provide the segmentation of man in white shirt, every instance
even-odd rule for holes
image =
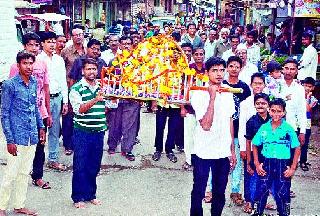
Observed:
[[[120,39],[119,36],[115,35],[111,35],[109,39],[109,43],[110,49],[106,50],[105,51],[101,53],[101,58],[105,61],[108,66],[115,57],[117,53],[118,51],[119,53],[119,44],[120,46],[119,39]]]
[[[62,114],[65,115],[68,110],[68,90],[66,78],[66,71],[64,59],[53,52],[55,52],[56,37],[55,33],[51,32],[42,32],[40,36],[41,36],[41,43],[43,50],[37,57],[38,60],[44,61],[47,65],[49,79],[50,101],[50,108],[52,115],[52,126],[49,130],[48,139],[48,147],[49,151],[48,162],[48,167],[54,169],[63,171],[67,169],[63,164],[59,163],[58,164],[59,147],[60,121],[61,105],[63,101]]]
[[[313,47],[312,42],[312,35],[306,32],[302,35],[302,44],[306,47],[304,50],[302,57],[300,61],[300,67],[299,72],[297,77],[299,80],[303,80],[307,77],[311,77],[316,80],[316,76],[318,61],[318,57],[317,50]]]
[[[230,35],[230,30],[226,28],[222,28],[220,32],[220,37],[216,44],[214,51],[214,56],[217,57],[221,57],[223,53],[227,50],[231,48],[231,45],[228,39],[229,33]]]
[[[241,59],[243,63],[243,66],[239,75],[239,79],[246,83],[248,85],[250,85],[251,81],[251,77],[254,73],[258,72],[258,70],[257,66],[248,61],[247,56],[247,47],[243,44],[239,44],[237,47],[236,52],[236,56],[239,56]]]
[[[231,56],[235,56],[236,51],[238,44],[239,46],[240,40],[240,39],[238,35],[232,35],[228,38],[230,38],[231,46],[231,48],[226,51],[222,54],[222,59],[227,62],[228,58]]]
[[[248,62],[249,62],[255,65],[259,62],[261,57],[260,56],[260,48],[258,44],[257,44],[253,42],[257,40],[257,36],[256,31],[252,30],[252,31],[247,32],[246,42],[245,44],[247,48],[247,58]]]
[[[205,44],[204,46],[205,52],[206,53],[205,56],[205,61],[207,60],[214,55],[214,51],[216,44],[216,42],[218,38],[218,34],[217,29],[214,28],[209,31],[208,39]]]
[[[214,194],[211,205],[211,215],[221,215],[225,204],[225,191],[228,180],[229,171],[234,168],[236,161],[233,139],[233,123],[232,116],[235,111],[233,97],[232,93],[217,93],[218,89],[224,85],[222,83],[226,65],[224,61],[220,58],[211,57],[206,63],[206,68],[209,78],[209,87],[208,91],[195,91],[191,98],[191,104],[195,111],[197,123],[194,134],[194,172],[193,170],[194,180],[193,189],[191,195],[191,203],[190,216],[203,215],[202,200],[204,196],[210,169],[212,173],[212,182],[214,185],[212,193]]]

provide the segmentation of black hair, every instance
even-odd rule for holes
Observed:
[[[98,64],[96,60],[92,58],[85,58],[82,62],[82,68],[84,69],[87,64],[92,64],[96,65],[97,68],[98,66]]]
[[[257,34],[255,30],[250,30],[252,31],[248,31],[246,35],[248,36],[252,36],[254,39],[257,38]]]
[[[274,34],[270,32],[266,34],[268,35],[266,36],[272,36],[270,37],[275,38],[275,34]]]
[[[269,95],[268,95],[264,93],[259,93],[255,95],[254,98],[254,104],[258,99],[262,99],[261,98],[267,101],[268,103],[269,104],[270,104],[270,100]]]
[[[234,38],[238,39],[240,43],[240,39],[239,35],[235,34],[233,34],[229,36],[230,41]]]
[[[211,27],[213,28],[210,28],[209,32],[211,30],[217,31],[219,30],[215,27]]]
[[[83,29],[85,29],[84,26],[83,26],[80,24],[75,24],[72,29],[72,30],[77,29],[85,30]],[[71,32],[72,32],[72,31],[71,30]]]
[[[41,42],[45,42],[47,40],[52,39],[56,39],[56,34],[54,32],[50,32],[51,31],[47,32],[41,32],[40,36],[41,40]]]
[[[254,28],[253,24],[247,24],[246,27],[247,31],[252,31]]]
[[[60,37],[66,37],[66,36],[62,34],[63,35],[56,35],[56,39],[58,39]]]
[[[28,52],[24,50],[19,52],[18,52],[16,57],[16,61],[18,64],[22,62],[21,61],[25,59],[30,59],[31,57],[34,63],[35,61],[35,56],[31,53]]]
[[[184,43],[180,46],[182,47],[180,48],[189,47],[193,50],[193,45],[190,43]]]
[[[198,47],[193,48],[192,50],[192,54],[193,54],[198,50],[200,49],[203,50],[204,54],[205,53],[205,49],[202,47],[196,46]]]
[[[119,41],[121,44],[121,41],[128,40],[128,38],[131,42],[132,44],[133,42],[132,38],[131,38],[127,36],[123,36],[121,37],[120,37]]]
[[[150,22],[146,25],[149,27],[153,27],[154,26],[153,23]]]
[[[196,24],[192,22],[193,23],[189,23],[187,26],[187,31],[190,27],[191,26],[195,26],[196,28]]]
[[[28,44],[31,40],[35,40],[36,42],[40,43],[40,37],[35,33],[25,33],[27,34],[23,35],[22,40],[22,44],[24,45]]]
[[[176,42],[180,42],[181,40],[181,34],[177,32],[173,32],[171,35]]]
[[[312,34],[309,33],[309,32],[305,32],[302,34],[302,38],[309,38],[309,40],[312,40]]]
[[[252,73],[251,80],[251,85],[253,82],[254,78],[259,78],[264,81],[262,82],[265,83],[265,75],[264,77],[263,73],[257,72],[253,74]]]
[[[101,46],[101,42],[99,40],[95,39],[90,39],[88,43],[87,42],[87,47],[90,48],[94,45],[98,45]]]
[[[311,77],[307,77],[301,82],[304,84],[311,84],[311,85],[315,86],[315,80]]]
[[[295,59],[291,57],[289,57],[283,62],[283,66],[289,63],[294,63],[298,69],[299,65],[299,62]]]
[[[222,65],[223,65],[224,69],[226,67],[226,63],[222,58],[216,57],[211,57],[206,61],[205,66],[206,70],[209,71],[213,66]]]
[[[270,108],[273,106],[277,105],[282,107],[283,111],[285,111],[286,106],[286,102],[281,98],[276,98],[272,100],[271,100],[269,104]]]
[[[239,63],[240,64],[240,68],[242,68],[243,63],[240,57],[236,56],[230,56],[227,61],[227,65],[228,65],[232,62],[234,62],[234,61]]]
[[[140,36],[139,32],[136,30],[132,31],[130,31],[130,36],[135,35],[139,35]]]
[[[201,37],[202,35],[206,35],[206,36],[208,35],[204,32],[202,32],[198,35]]]

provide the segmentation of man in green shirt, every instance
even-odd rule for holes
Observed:
[[[272,119],[268,122],[261,126],[257,133],[252,140],[253,147],[254,161],[259,178],[255,200],[257,209],[255,209],[254,215],[262,215],[267,202],[269,191],[273,186],[274,190],[273,194],[277,205],[277,210],[280,216],[290,216],[290,197],[291,177],[293,176],[296,169],[300,153],[300,144],[297,136],[293,128],[284,120],[286,103],[283,99],[277,98],[270,102],[270,108],[269,112]],[[262,163],[259,162],[258,153],[258,146],[262,146],[262,154],[264,158]],[[293,162],[292,164],[290,163],[291,149],[295,149],[294,153]]]

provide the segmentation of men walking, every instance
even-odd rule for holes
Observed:
[[[7,144],[7,165],[4,173],[0,190],[0,216],[5,216],[9,201],[11,199],[15,213],[19,214],[36,215],[35,211],[25,208],[25,203],[26,199],[29,175],[30,170],[35,153],[36,145],[39,141],[43,144],[45,143],[45,132],[44,127],[37,103],[37,80],[32,76],[33,70],[33,65],[35,58],[33,54],[23,51],[18,53],[17,60],[19,70],[19,74],[12,78],[4,82],[3,86],[1,111],[2,111],[1,121]]]
[[[84,59],[82,69],[83,78],[71,87],[70,100],[74,113],[74,131],[73,135],[74,149],[72,188],[72,199],[76,208],[86,208],[84,201],[88,201],[95,205],[100,205],[101,201],[96,199],[96,191],[97,187],[96,182],[96,177],[99,172],[103,153],[103,144],[106,127],[105,102],[104,97],[99,93],[100,89],[100,83],[96,80],[98,67],[97,62],[93,59]]]

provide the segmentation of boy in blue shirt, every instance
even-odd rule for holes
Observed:
[[[271,117],[271,120],[261,126],[257,133],[252,140],[253,147],[254,163],[259,177],[255,201],[256,203],[256,207],[254,215],[262,215],[266,205],[270,189],[273,187],[274,191],[274,196],[277,206],[277,210],[280,216],[286,216],[290,215],[290,194],[291,178],[295,172],[300,154],[300,144],[297,136],[294,130],[283,118],[285,115],[285,109],[286,105],[284,99],[277,98],[270,102],[270,106],[269,113]],[[258,150],[259,145],[262,148],[263,163],[259,163]],[[294,153],[293,162],[290,167],[291,149],[295,149]]]

